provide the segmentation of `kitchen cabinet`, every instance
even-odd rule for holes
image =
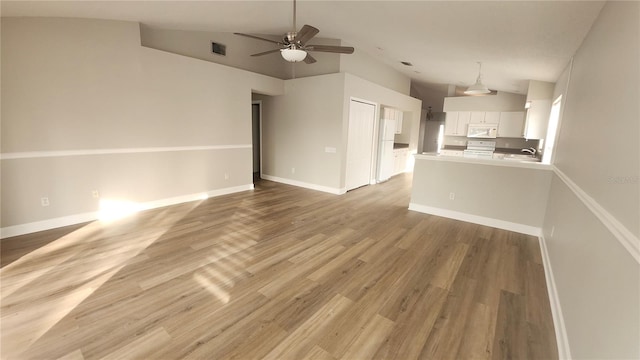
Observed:
[[[403,119],[403,112],[399,110],[396,110],[396,127],[395,134],[400,134],[402,133]]]
[[[527,139],[545,139],[552,103],[550,99],[545,99],[543,100],[529,100],[530,106],[527,112],[525,125],[524,136]]]
[[[470,113],[470,119],[469,124],[498,124],[500,112],[482,112],[474,111]]]
[[[485,123],[485,112],[480,112],[474,111],[470,113],[470,124],[474,124]]]
[[[485,115],[485,123],[490,124],[499,124],[500,115],[501,113],[497,111],[493,111],[491,112],[486,112]]]
[[[467,127],[470,121],[471,117],[471,112],[463,111],[457,112],[447,112],[445,119],[445,135],[454,136],[467,136]]]
[[[402,111],[397,109],[387,107],[383,107],[383,114],[382,118],[385,120],[391,120],[395,121],[396,124],[395,129],[395,134],[402,134],[403,113]]]
[[[404,148],[402,149],[395,149],[394,152],[394,168],[393,175],[396,175],[402,173],[406,171],[406,166],[408,154],[408,149]]]
[[[497,136],[500,137],[504,137],[519,138],[523,137],[524,123],[525,121],[524,112],[518,111],[516,112],[501,112],[499,118]]]

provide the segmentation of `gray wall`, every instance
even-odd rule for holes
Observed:
[[[140,46],[138,23],[98,20],[44,18],[2,18],[2,219],[3,235],[36,229],[45,222],[49,227],[65,225],[64,221],[89,220],[100,208],[100,200],[118,200],[137,203],[148,203],[219,191],[251,188],[251,90],[273,94],[283,93],[283,84],[281,80]],[[50,207],[40,206],[40,197],[49,197]],[[100,199],[91,196],[94,189],[101,193]]]
[[[559,177],[554,175],[551,187],[544,226],[544,235],[567,335],[572,358],[577,359],[636,359],[640,357],[639,346],[640,295],[639,297],[640,268],[634,259],[602,222],[567,186]]]
[[[372,82],[405,95],[409,95],[410,91],[411,81],[409,77],[388,66],[369,54],[359,49],[355,49],[354,54],[340,57],[340,72],[349,73],[358,77]],[[353,46],[348,43],[342,42],[342,46]]]
[[[406,95],[410,92],[410,78],[393,69],[369,54],[359,49],[350,55],[343,55],[331,53],[311,52],[312,56],[318,61],[314,64],[296,63],[288,63],[282,59],[278,52],[258,57],[250,57],[251,54],[274,49],[275,44],[247,38],[228,33],[163,29],[141,25],[141,45],[153,48],[239,68],[283,79],[290,79],[343,72],[350,73]],[[319,37],[311,40],[311,44],[352,46],[340,40]],[[227,56],[220,56],[211,53],[210,41],[218,42],[227,45]],[[279,36],[261,35],[259,36],[279,41]]]
[[[283,79],[288,79],[323,74],[336,73],[340,71],[340,54],[313,52],[312,56],[318,60],[315,64],[295,63],[289,63],[283,60],[279,52],[256,57],[250,56],[252,54],[275,49],[278,45],[262,41],[239,36],[232,33],[178,30],[157,28],[141,25],[141,42],[144,46],[234,67]],[[211,52],[211,40],[226,45],[227,56],[220,56]],[[310,43],[320,43],[324,45],[340,45],[340,41],[333,39],[314,38]],[[280,41],[279,37],[267,35],[258,35],[262,37]]]
[[[404,110],[407,133],[409,138],[410,149],[415,151],[417,143],[420,107],[420,101],[403,94],[381,86],[348,73],[338,73],[289,80],[285,80],[285,93],[281,96],[266,97],[262,96],[253,98],[263,100],[263,174],[265,178],[285,182],[334,193],[344,193],[346,166],[346,156],[349,110],[349,102],[352,97]],[[336,149],[335,153],[326,151],[327,147]]]
[[[415,163],[411,205],[413,209],[430,213],[448,215],[452,217],[474,222],[474,217],[481,217],[478,222],[498,227],[505,225],[507,229],[528,233],[534,233],[542,228],[551,178],[551,170],[545,166],[541,166],[537,169],[506,166],[499,166],[507,164],[496,160],[485,163],[471,160],[446,160],[423,154]],[[450,199],[450,193],[454,193],[454,200]]]
[[[640,357],[640,267],[638,263],[640,224],[640,188],[638,179],[640,163],[639,135],[640,131],[639,85],[640,43],[640,2],[607,2],[574,58],[568,89],[565,97],[560,133],[556,150],[555,165],[567,178],[566,182],[555,176],[552,186],[544,226],[544,234],[566,328],[572,356],[576,358],[627,359]],[[625,239],[630,250],[624,250]]]
[[[293,182],[310,187],[327,188],[331,192],[338,192],[340,188],[341,155],[346,150],[342,147],[344,74],[335,74],[289,80],[285,81],[285,95],[263,98],[262,138],[263,142],[263,176],[268,179]],[[325,153],[326,146],[336,148],[336,153]]]
[[[463,96],[447,97],[444,99],[443,112],[454,111],[525,111],[524,107],[526,100],[526,96],[504,92],[499,92],[495,95],[479,96]]]
[[[605,5],[598,19],[575,56],[556,152],[555,164],[589,195],[627,227],[636,237],[640,236],[640,201],[640,188],[637,183],[640,172],[640,142],[638,138],[640,131],[640,109],[637,104],[640,97],[639,44],[640,40],[638,29],[639,4],[635,2],[613,2]],[[636,178],[623,184],[612,183],[611,178]]]

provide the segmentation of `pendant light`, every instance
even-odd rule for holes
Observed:
[[[481,76],[481,62],[478,62],[479,66],[479,73],[475,84],[471,85],[465,92],[464,90],[464,94],[469,95],[487,94],[491,92],[488,88],[488,87],[483,84],[482,85]]]

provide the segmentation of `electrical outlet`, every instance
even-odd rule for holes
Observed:
[[[229,174],[227,173],[224,174],[224,179],[227,180],[229,180]]]
[[[95,198],[99,198],[100,196],[100,194],[98,190],[93,190],[92,193],[92,197]]]
[[[291,173],[294,174],[295,174],[295,169],[293,166],[291,169]]]
[[[50,205],[50,203],[48,197],[42,197],[41,200],[41,206],[46,207]]]
[[[454,192],[450,192],[449,197],[450,200],[455,200],[455,194]]]

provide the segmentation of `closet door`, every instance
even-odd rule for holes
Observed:
[[[374,143],[375,105],[361,102],[351,99],[348,132],[346,180],[345,178],[346,191],[369,184],[372,172],[371,169],[373,159]]]

